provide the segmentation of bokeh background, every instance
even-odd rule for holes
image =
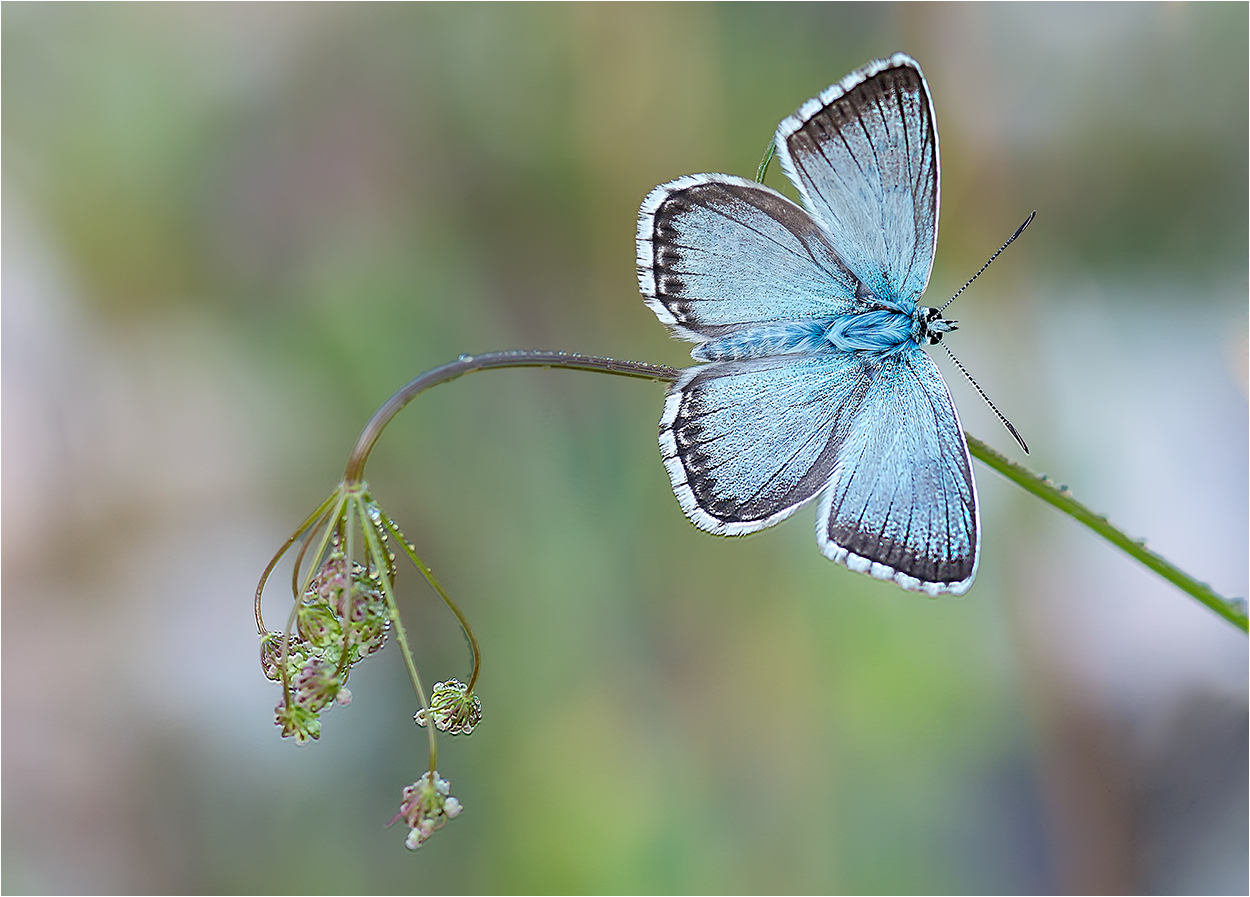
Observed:
[[[1246,5],[31,5],[3,4],[3,891],[8,892],[1057,892],[1244,893],[1247,888],[1247,640],[1239,631],[979,464],[984,530],[981,575],[965,599],[931,601],[830,565],[815,548],[810,510],[747,540],[713,539],[685,522],[654,442],[663,387],[576,372],[506,371],[465,378],[419,399],[391,428],[369,466],[372,487],[475,622],[484,649],[484,722],[469,740],[443,740],[440,767],[467,811],[413,856],[387,821],[425,761],[398,652],[392,646],[352,674],[353,704],[328,713],[321,742],[301,749],[280,740],[271,719],[278,692],[260,673],[250,597],[269,555],[332,487],[364,419],[401,382],[462,352],[514,347],[568,349],[679,365],[688,357],[638,298],[634,270],[634,215],[650,187],[686,173],[752,173],[779,119],[852,68],[901,48],[923,62],[940,121],[943,205],[932,295],[949,296],[1035,207],[1037,222],[951,310],[963,325],[950,344],[1031,443],[1029,463],[1226,595],[1247,595],[1247,9]],[[427,677],[465,676],[465,643],[417,576],[399,583]],[[939,355],[967,428],[1016,458],[1019,450],[961,376]],[[281,586],[265,605],[280,620]]]

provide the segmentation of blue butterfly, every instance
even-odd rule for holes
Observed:
[[[659,444],[677,499],[695,526],[717,535],[743,535],[773,525],[819,496],[816,537],[823,554],[849,568],[929,595],[965,593],[976,575],[980,534],[978,503],[967,444],[950,394],[934,363],[920,346],[937,344],[956,324],[918,301],[927,287],[936,245],[939,198],[938,136],[927,84],[915,59],[899,54],[867,64],[800,106],[776,131],[773,147],[783,171],[801,194],[802,208],[761,183],[721,174],[689,175],[653,189],[640,208],[637,243],[638,279],[647,304],[675,336],[697,343],[690,355],[701,365],[685,369],[669,390],[660,424]]]

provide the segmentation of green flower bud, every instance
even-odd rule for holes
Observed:
[[[304,744],[311,740],[319,740],[320,732],[320,721],[316,713],[306,708],[295,705],[286,706],[285,702],[278,705],[275,709],[275,724],[280,727],[282,737],[293,737],[297,744]]]
[[[313,646],[323,648],[341,640],[343,631],[335,614],[329,605],[319,602],[315,604],[303,603],[297,608],[296,615],[297,630],[302,637]]]
[[[282,680],[282,658],[284,647],[284,632],[268,632],[261,638],[261,665],[265,675],[269,680],[278,681]],[[305,663],[310,653],[310,646],[297,636],[293,636],[286,649],[288,678],[294,678]]]
[[[362,656],[374,653],[382,647],[391,624],[389,609],[381,591],[374,586],[370,579],[363,577],[339,598],[338,611],[346,629],[346,639],[349,646],[360,647]]]
[[[424,727],[432,717],[436,729],[451,734],[470,734],[482,718],[481,702],[477,697],[467,692],[467,686],[454,678],[445,682],[436,683],[432,689],[429,710],[422,709],[413,717],[418,725]]]

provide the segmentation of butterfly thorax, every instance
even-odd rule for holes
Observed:
[[[863,312],[835,316],[826,320],[766,323],[744,328],[704,342],[692,350],[692,358],[706,362],[736,360],[791,354],[809,353],[833,350],[883,356],[891,355],[911,347],[939,342],[944,334],[957,328],[955,322],[940,318],[938,309],[918,306],[912,314],[886,307],[877,307]]]

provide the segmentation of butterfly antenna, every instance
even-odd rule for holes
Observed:
[[[1036,214],[1035,209],[1011,236],[963,286],[937,311],[939,315],[964,291],[968,288],[975,279],[980,276],[999,255],[1013,242],[1017,239],[1034,218]]]
[[[1016,429],[989,398],[977,382],[948,347],[942,344],[952,360],[976,389],[987,404],[993,411],[1020,445],[1026,454],[1029,454],[1029,450],[1025,442]]]

